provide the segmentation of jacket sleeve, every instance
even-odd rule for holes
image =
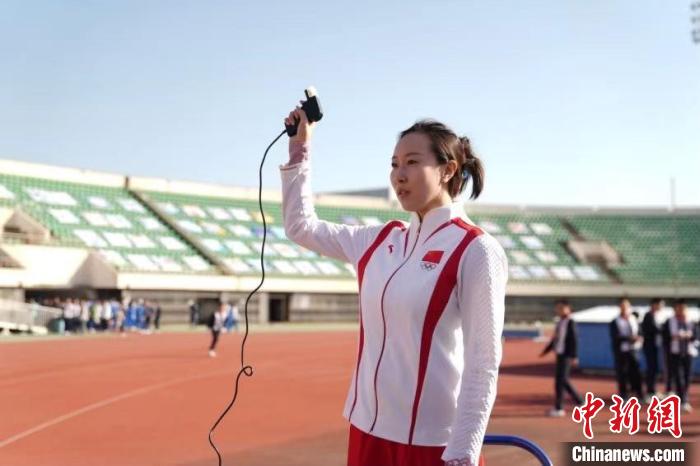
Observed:
[[[502,356],[502,336],[504,320],[506,283],[508,276],[506,255],[498,242],[488,234],[482,234],[469,245],[462,258],[458,277],[457,296],[461,316],[464,344],[464,368],[451,435],[441,458],[446,461],[459,458],[469,458],[472,464],[477,464],[490,415],[496,397],[498,370]]]
[[[578,329],[575,322],[572,318],[569,322],[571,343],[571,352],[570,357],[574,358],[578,358]]]
[[[662,339],[664,351],[669,352],[670,352],[671,337],[670,326],[669,320],[666,320],[663,325],[662,328]]]
[[[609,327],[613,352],[617,354],[620,350],[620,345],[623,339],[619,335],[619,330],[616,323],[616,319],[610,322]]]
[[[653,341],[657,332],[656,326],[654,321],[654,317],[651,311],[647,311],[641,325],[642,335],[645,339],[645,343],[650,342],[647,340]]]
[[[551,351],[553,350],[555,342],[554,338],[552,338],[544,349],[542,350],[541,355],[545,355]]]
[[[355,264],[384,226],[352,226],[319,220],[315,211],[310,182],[310,162],[306,160],[299,163],[280,167],[282,180],[283,206],[282,212],[285,230],[287,237],[294,242],[308,249],[329,257]]]

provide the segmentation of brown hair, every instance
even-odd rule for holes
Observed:
[[[455,160],[458,165],[457,173],[448,181],[448,191],[453,199],[465,190],[469,176],[472,180],[472,191],[469,199],[476,199],[483,190],[485,173],[482,161],[473,153],[469,139],[465,137],[458,137],[449,127],[438,121],[426,119],[418,121],[409,128],[400,133],[399,139],[411,133],[421,133],[427,136],[431,142],[431,149],[435,155],[439,164],[445,164],[450,160]]]
[[[555,301],[555,305],[559,305],[564,306],[571,308],[571,305],[569,300],[565,298],[560,298]]]

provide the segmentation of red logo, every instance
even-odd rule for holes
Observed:
[[[584,405],[575,407],[572,413],[572,420],[578,423],[583,423],[583,432],[586,438],[591,439],[593,438],[592,424],[592,420],[604,406],[605,402],[603,400],[594,396],[591,392],[587,392]]]
[[[682,433],[681,427],[680,402],[680,398],[676,395],[670,395],[661,402],[656,396],[652,396],[651,402],[647,410],[648,422],[648,432],[651,434],[660,433],[664,430],[668,430],[675,438],[681,437]]]
[[[677,395],[670,395],[663,400],[659,400],[656,396],[652,396],[647,411],[647,433],[652,434],[661,433],[666,430],[676,438],[680,438],[682,434],[681,426],[680,399]],[[621,434],[625,428],[631,436],[639,432],[641,404],[634,396],[625,402],[619,395],[612,395],[613,403],[610,407],[613,417],[608,422],[611,432]],[[587,392],[585,403],[574,408],[572,412],[572,421],[582,423],[584,436],[589,439],[593,439],[592,420],[605,405],[603,400],[594,396],[591,392]]]
[[[421,261],[421,268],[427,271],[432,270],[439,264],[444,253],[444,251],[432,250],[427,252],[424,256]]]
[[[623,428],[628,429],[630,435],[636,434],[639,430],[639,417],[641,406],[638,400],[634,396],[625,402],[619,395],[612,395],[613,404],[609,409],[614,414],[613,418],[609,421],[610,431],[614,433],[621,433]]]

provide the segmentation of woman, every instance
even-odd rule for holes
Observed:
[[[460,138],[439,122],[420,121],[401,133],[391,160],[391,184],[403,209],[411,212],[411,223],[393,221],[381,226],[351,226],[320,221],[315,214],[309,181],[309,147],[314,127],[298,107],[284,122],[300,121],[297,135],[289,140],[290,161],[281,167],[285,229],[289,238],[306,248],[355,265],[359,282],[360,328],[357,362],[343,413],[350,423],[348,466],[469,466],[479,464],[481,446],[496,393],[497,375],[502,352],[501,343],[508,261],[498,242],[474,225],[465,214],[461,203],[455,201],[472,178],[471,198],[477,198],[483,188],[484,172],[481,162],[472,153],[468,138]]]

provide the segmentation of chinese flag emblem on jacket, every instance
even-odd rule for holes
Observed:
[[[421,261],[421,268],[424,270],[432,270],[439,264],[444,253],[444,251],[432,250],[427,252],[424,256]]]

